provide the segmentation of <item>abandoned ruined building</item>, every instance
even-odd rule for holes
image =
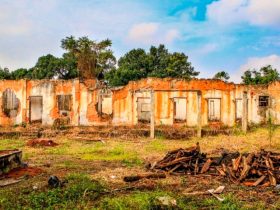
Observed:
[[[24,123],[32,123],[36,122],[45,125],[52,125],[58,120],[64,119],[67,124],[76,126],[81,125],[132,125],[153,120],[156,125],[164,125],[183,124],[187,126],[205,126],[215,121],[227,126],[232,126],[244,119],[249,123],[259,123],[266,122],[269,117],[273,119],[275,124],[280,124],[280,81],[274,82],[268,85],[260,85],[250,86],[239,84],[227,83],[220,80],[194,79],[190,81],[167,78],[166,79],[152,78],[148,78],[137,81],[134,81],[123,87],[113,88],[109,89],[102,83],[96,80],[90,80],[80,81],[79,79],[63,81],[65,80],[4,80],[0,81],[0,91],[1,101],[0,122],[1,126],[6,126]]]

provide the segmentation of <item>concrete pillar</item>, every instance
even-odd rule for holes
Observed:
[[[243,105],[242,120],[242,131],[245,133],[247,133],[248,123],[248,101],[247,92],[244,91],[243,94],[243,101],[242,99]]]
[[[198,110],[197,117],[197,137],[201,138],[202,134],[201,135],[202,131],[201,118],[202,114],[201,111],[202,113],[201,106],[202,98],[201,91],[198,91],[197,94],[197,105],[198,109],[196,110]]]
[[[150,121],[150,138],[155,138],[155,105],[154,90],[151,90],[151,94],[150,99],[151,97],[150,108],[150,113],[151,115],[150,118],[151,116]]]

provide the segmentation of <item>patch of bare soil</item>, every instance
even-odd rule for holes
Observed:
[[[27,146],[34,147],[42,146],[46,146],[53,147],[59,145],[52,140],[48,139],[32,139],[34,140],[30,140],[27,142]]]
[[[43,170],[39,168],[33,167],[27,167],[25,168],[17,168],[13,169],[8,173],[1,176],[0,175],[0,179],[8,178],[12,178],[17,179],[24,176],[31,177],[37,176],[38,175],[44,172],[43,171]]]

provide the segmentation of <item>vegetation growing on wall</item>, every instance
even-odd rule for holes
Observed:
[[[221,72],[218,72],[215,74],[213,78],[215,79],[219,79],[225,81],[229,80],[230,78],[229,74],[228,73],[224,71],[219,71]]]

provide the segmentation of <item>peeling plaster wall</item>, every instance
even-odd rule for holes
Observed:
[[[271,116],[274,123],[279,125],[280,123],[280,81],[276,81],[278,82],[271,83],[268,87],[268,93],[271,97],[271,102],[270,100],[271,106]]]
[[[26,97],[25,92],[26,88],[26,81],[24,80],[13,81],[11,80],[0,80],[0,125],[5,126],[17,124],[19,124],[23,122],[26,116]],[[6,89],[10,89],[14,92],[16,96],[19,101],[19,106],[16,117],[11,117],[11,118],[5,115],[4,111],[3,113],[2,101],[2,97],[3,93]]]
[[[118,124],[131,124],[135,125],[138,123],[137,114],[137,97],[148,97],[150,90],[155,90],[155,123],[159,125],[164,124],[170,125],[174,124],[174,98],[182,97],[187,99],[186,111],[187,118],[185,124],[188,126],[197,126],[198,107],[197,100],[197,90],[202,92],[201,113],[202,125],[208,125],[208,100],[212,98],[221,100],[220,114],[221,122],[225,125],[234,126],[236,122],[236,112],[242,113],[242,99],[244,90],[248,93],[248,119],[249,123],[261,123],[267,120],[267,108],[259,108],[259,96],[266,95],[270,95],[271,99],[271,112],[275,118],[275,122],[280,123],[280,82],[273,83],[268,86],[264,85],[253,86],[239,85],[228,83],[218,80],[195,79],[190,81],[171,79],[149,78],[131,82],[126,86],[117,90],[113,90],[113,123]],[[241,100],[241,107],[239,106],[237,111],[236,100]]]
[[[52,111],[55,106],[56,101],[55,96],[54,84],[52,82],[46,81],[41,81],[37,80],[39,81],[28,81],[27,84],[27,98],[28,102],[27,117],[27,121],[29,121],[30,112],[29,107],[29,96],[42,96],[43,102],[42,122],[43,125],[53,124],[54,119],[52,115]]]
[[[150,100],[152,90],[154,91],[155,103],[155,123],[158,125],[162,124],[171,125],[175,123],[174,118],[174,100],[181,99],[185,99],[184,104],[177,108],[177,112],[186,115],[186,119],[183,123],[188,126],[196,126],[198,114],[197,93],[199,90],[202,96],[201,105],[201,115],[202,125],[208,125],[208,103],[209,99],[219,99],[221,103],[220,110],[220,120],[224,125],[233,126],[236,122],[236,113],[242,113],[242,99],[244,90],[248,93],[248,119],[249,123],[261,123],[266,121],[269,111],[275,123],[280,124],[280,82],[275,82],[268,85],[264,85],[250,86],[228,83],[218,80],[195,79],[190,81],[166,78],[167,79],[149,78],[136,81],[134,81],[123,87],[115,88],[111,89],[112,93],[104,98],[100,97],[101,91],[99,82],[95,80],[78,81],[78,79],[65,81],[61,80],[34,80],[30,81],[22,80],[15,81],[5,80],[0,81],[0,101],[1,105],[0,114],[0,125],[4,126],[18,124],[25,122],[29,122],[29,96],[43,96],[42,125],[52,125],[56,118],[61,117],[58,108],[57,95],[71,95],[71,109],[68,114],[71,125],[105,125],[109,124],[118,125],[134,125],[138,124],[138,117],[137,102],[139,98],[146,98],[145,103]],[[2,96],[4,91],[9,88],[14,92],[19,101],[19,107],[16,116],[10,118],[3,113],[2,104]],[[112,112],[113,118],[102,118],[97,110],[100,99],[102,102],[102,108],[103,112],[109,114]],[[259,96],[269,96],[269,107],[259,107]],[[239,100],[239,106],[236,106],[236,100]]]

